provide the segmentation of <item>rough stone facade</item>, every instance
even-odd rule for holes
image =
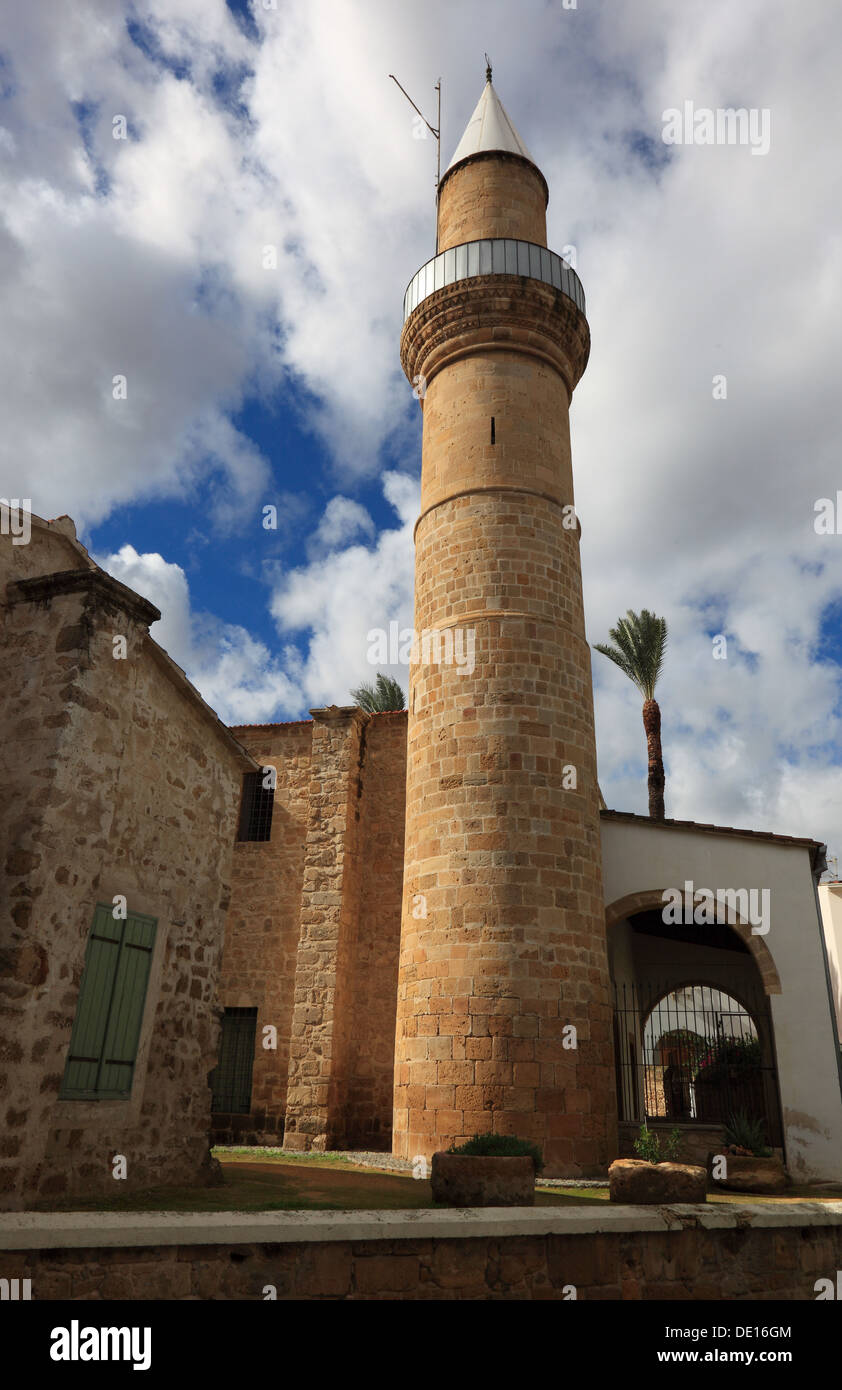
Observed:
[[[218,1142],[279,1142],[296,1149],[351,1147],[387,1149],[391,1141],[393,1060],[403,855],[406,742],[406,712],[366,716],[357,707],[313,710],[313,721],[235,729],[235,734],[260,765],[277,769],[271,837],[267,843],[238,843],[234,852],[232,904],[226,927],[221,1000],[222,1006],[258,1008],[251,1112],[213,1117]],[[269,1024],[277,1029],[277,1048],[263,1047],[263,1029]]]
[[[218,1030],[216,996],[222,929],[230,891],[229,869],[243,772],[253,764],[150,635],[147,625],[160,615],[152,605],[99,570],[78,543],[68,518],[49,525],[33,517],[30,544],[16,545],[2,537],[0,587],[4,679],[0,693],[0,755],[4,793],[0,810],[0,841],[4,846],[0,916],[0,1201],[6,1209],[73,1195],[113,1192],[112,1157],[125,1155],[127,1187],[195,1180],[210,1172],[208,1074],[215,1062]],[[131,1096],[121,1100],[59,1100],[92,917],[98,903],[112,904],[116,894],[127,898],[127,909],[158,919]],[[125,657],[115,657],[115,639],[125,638]]]
[[[257,1040],[252,1081],[252,1106],[249,1114],[215,1114],[213,1120],[214,1140],[219,1143],[278,1143],[283,1135],[295,974],[300,928],[300,914],[306,838],[309,821],[313,723],[305,722],[237,729],[237,738],[260,765],[277,769],[271,839],[267,842],[236,842],[233,855],[231,904],[226,921],[219,1003],[223,1007],[257,1007]],[[277,1029],[277,1050],[263,1048],[263,1029],[268,1023]]]

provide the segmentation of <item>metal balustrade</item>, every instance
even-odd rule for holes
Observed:
[[[426,297],[446,286],[471,277],[498,274],[525,276],[553,286],[572,300],[584,315],[585,311],[585,296],[579,277],[562,257],[544,247],[528,242],[503,238],[472,241],[449,249],[435,256],[418,270],[410,281],[404,296],[404,322]]]

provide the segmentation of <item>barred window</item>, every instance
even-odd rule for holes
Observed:
[[[275,770],[272,766],[245,775],[238,838],[240,842],[270,841],[271,829],[274,800]]]
[[[252,1080],[257,1019],[257,1007],[225,1008],[223,1014],[218,1065],[209,1078],[212,1092],[212,1112],[217,1113],[250,1113]]]

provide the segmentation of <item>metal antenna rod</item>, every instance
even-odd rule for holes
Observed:
[[[437,178],[436,182],[437,196],[440,182],[440,169],[441,143],[440,139],[441,125],[441,80],[439,77],[436,87],[438,101],[437,108],[437,121],[438,125],[437,142]]]
[[[438,114],[436,118],[438,122],[438,130],[430,124],[423,112],[415,103],[409,93],[403,88],[393,72],[388,73],[396,87],[400,88],[413,110],[418,113],[431,135],[435,135],[436,145],[436,197],[441,180],[441,77],[437,82],[434,89],[438,94]],[[439,244],[438,231],[438,217],[436,217],[436,254],[438,255]]]

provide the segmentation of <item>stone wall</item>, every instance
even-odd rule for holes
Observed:
[[[313,710],[313,720],[293,724],[238,728],[233,731],[259,764],[277,768],[271,841],[235,846],[233,884],[222,970],[221,1001],[224,1006],[258,1008],[251,1113],[213,1117],[216,1143],[283,1143],[290,1148],[359,1147],[388,1149],[391,1139],[394,1039],[403,865],[406,746],[406,711],[367,716],[354,706]],[[277,1050],[262,1048],[262,1028],[269,1022],[277,1027]]]
[[[34,528],[24,579],[7,584],[2,615],[4,681],[0,698],[0,756],[4,789],[0,818],[4,868],[0,910],[0,1206],[10,1208],[61,1197],[114,1191],[111,1158],[118,1152],[127,1158],[127,1187],[195,1180],[209,1173],[210,1094],[206,1078],[215,1061],[218,1025],[215,997],[232,847],[243,772],[251,762],[146,630],[158,610],[86,562],[81,547],[66,546],[65,571],[38,574],[56,561],[54,537]],[[125,1100],[71,1101],[58,1100],[94,909],[124,895],[129,910],[157,918],[157,932],[131,1095]],[[115,659],[114,637],[125,637],[125,659]]]
[[[486,238],[516,238],[545,246],[548,191],[544,178],[536,166],[516,155],[507,155],[495,150],[492,154],[480,154],[461,163],[443,176],[439,194],[439,252],[471,240]]]
[[[278,1214],[136,1217],[128,1246],[109,1248],[118,1231],[93,1245],[67,1248],[35,1248],[31,1229],[14,1249],[12,1231],[3,1231],[0,1277],[32,1280],[32,1299],[188,1299],[263,1300],[273,1288],[278,1299],[522,1300],[582,1300],[783,1300],[814,1301],[818,1279],[833,1279],[842,1262],[842,1204],[763,1212],[756,1208],[677,1208],[647,1213],[636,1207],[618,1207],[598,1218],[587,1208],[549,1215],[516,1208],[504,1214],[472,1212],[475,1234],[464,1233],[465,1213],[412,1211],[412,1229],[406,1230],[406,1213],[360,1212]],[[153,1243],[138,1227],[167,1222],[168,1230]]]
[[[454,283],[424,299],[405,324],[400,355],[408,379],[425,376],[421,515],[416,527],[415,629],[473,641],[474,663],[423,661],[411,668],[404,896],[396,1039],[394,1151],[406,1157],[427,1154],[483,1130],[513,1133],[540,1143],[550,1176],[602,1173],[616,1153],[616,1115],[589,648],[585,636],[578,534],[574,518],[568,399],[588,360],[589,328],[572,301],[543,284],[488,275]],[[522,161],[501,161],[499,177],[519,199]],[[460,175],[459,169],[445,183],[439,210],[442,227]],[[428,914],[416,920],[410,905],[416,894],[424,894]],[[491,159],[475,165],[490,177]]]
[[[219,1003],[224,1007],[257,1007],[257,1027],[250,1114],[213,1116],[213,1131],[215,1143],[279,1143],[283,1134],[295,972],[299,937],[305,842],[309,823],[313,720],[281,724],[237,727],[231,731],[260,765],[277,769],[270,841],[237,843],[233,849],[231,906],[226,921]],[[268,1024],[277,1029],[277,1049],[263,1048],[263,1029]]]
[[[349,1147],[377,1150],[391,1148],[395,1030],[404,852],[407,713],[403,711],[373,715],[367,724],[362,775],[361,817],[363,866],[359,916],[353,965],[352,1046],[346,1119],[346,1140]]]

